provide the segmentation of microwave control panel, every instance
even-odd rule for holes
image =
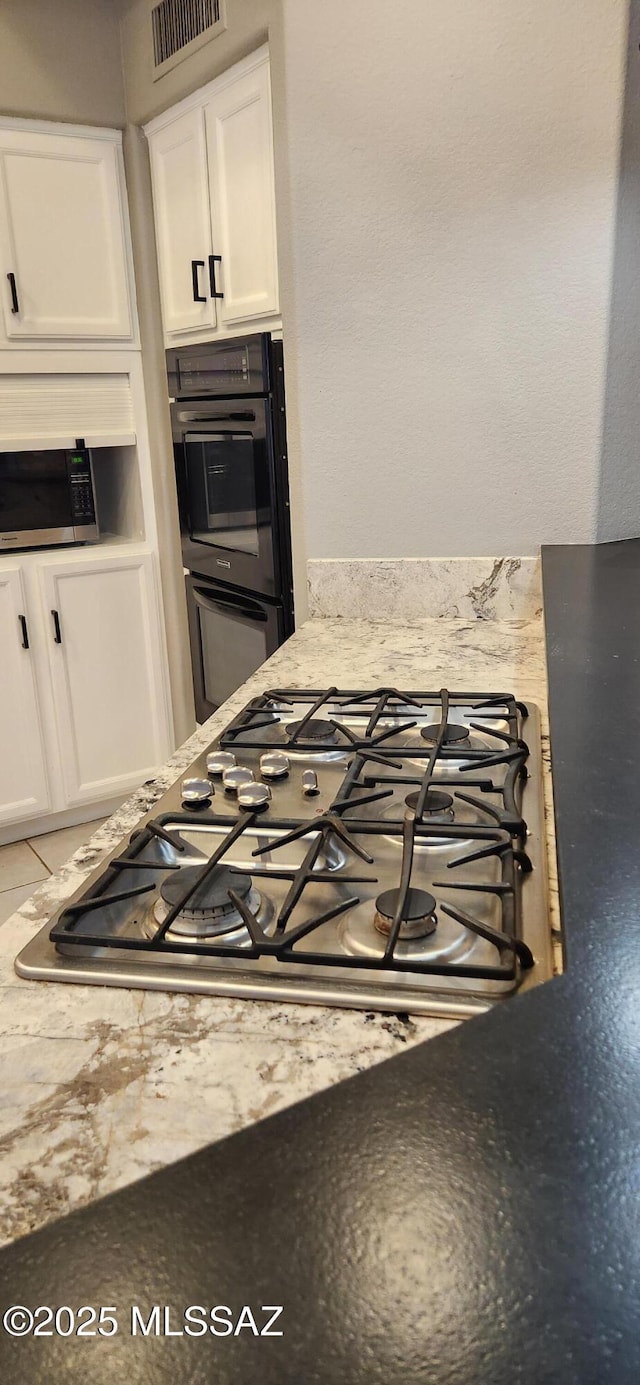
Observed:
[[[75,450],[67,453],[67,466],[70,490],[72,517],[74,524],[86,524],[95,522],[94,496],[89,452],[85,450]]]

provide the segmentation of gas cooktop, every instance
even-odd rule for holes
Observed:
[[[387,687],[363,691],[272,689],[253,699],[115,851],[20,953],[15,970],[30,979],[150,988],[428,1014],[471,1015],[552,975],[551,933],[547,910],[539,713],[506,693],[410,692]]]

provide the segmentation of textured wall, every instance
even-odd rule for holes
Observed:
[[[117,8],[111,0],[0,0],[0,108],[3,114],[118,127],[124,125],[124,104]]]
[[[540,542],[586,541],[595,534],[627,13],[626,0],[407,0],[392,8],[364,0],[284,0],[286,134],[290,191],[292,297],[284,333],[299,425],[309,556],[332,557],[534,553]]]

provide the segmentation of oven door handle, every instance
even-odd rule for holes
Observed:
[[[230,429],[227,431],[218,431],[201,434],[189,434],[185,435],[185,445],[196,443],[223,442],[234,441],[244,441],[249,435],[245,433],[237,433]]]
[[[192,589],[195,603],[204,609],[215,613],[216,609],[225,612],[231,610],[235,611],[238,615],[255,622],[265,623],[269,620],[267,613],[259,606],[250,606],[245,598],[237,598],[230,596],[217,596],[213,599],[203,589],[194,587]]]
[[[256,413],[251,410],[239,410],[226,412],[222,414],[203,413],[190,410],[180,410],[177,416],[180,423],[230,423],[237,422],[256,423]]]

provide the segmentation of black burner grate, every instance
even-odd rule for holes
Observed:
[[[337,800],[326,814],[293,827],[285,821],[270,821],[270,845],[252,852],[257,859],[267,850],[276,851],[297,839],[310,839],[302,863],[295,869],[254,868],[252,876],[286,880],[290,886],[272,932],[268,934],[250,908],[246,896],[247,869],[226,865],[230,877],[237,876],[240,892],[229,882],[228,897],[245,923],[249,942],[241,950],[220,940],[181,942],[167,936],[176,917],[219,873],[219,864],[239,837],[255,825],[255,815],[245,815],[227,832],[201,869],[190,871],[188,889],[178,892],[166,918],[150,938],[114,932],[113,909],[157,889],[157,884],[146,882],[124,891],[114,888],[120,871],[149,871],[152,875],[179,867],[144,856],[147,848],[158,837],[181,853],[180,828],[203,824],[203,816],[180,812],[153,823],[133,835],[126,853],[109,863],[90,895],[63,910],[49,937],[58,945],[230,958],[255,959],[270,956],[284,965],[288,964],[461,977],[501,982],[514,980],[534,963],[530,952],[518,934],[520,873],[531,868],[526,854],[515,847],[507,831],[491,827],[429,826],[409,813],[402,826],[402,860],[398,885],[393,893],[396,905],[383,954],[374,956],[347,955],[343,950],[301,950],[297,944],[361,902],[357,892],[337,900],[317,915],[295,924],[295,909],[308,885],[320,882],[336,889],[377,882],[376,874],[355,875],[349,867],[329,870],[316,868],[319,855],[334,838],[375,870],[375,837],[389,832],[389,824],[350,818],[346,828],[342,815],[357,804]],[[495,928],[468,912],[441,901],[437,908],[495,947],[497,959],[494,965],[437,961],[399,955],[398,944],[410,894],[415,842],[441,841],[443,836],[451,843],[473,840],[473,850],[449,862],[447,869],[457,871],[469,862],[492,858],[500,862],[500,879],[493,881],[459,880],[433,883],[437,886],[494,895],[499,903],[501,928]],[[228,821],[211,813],[207,819],[213,827],[228,827]]]

